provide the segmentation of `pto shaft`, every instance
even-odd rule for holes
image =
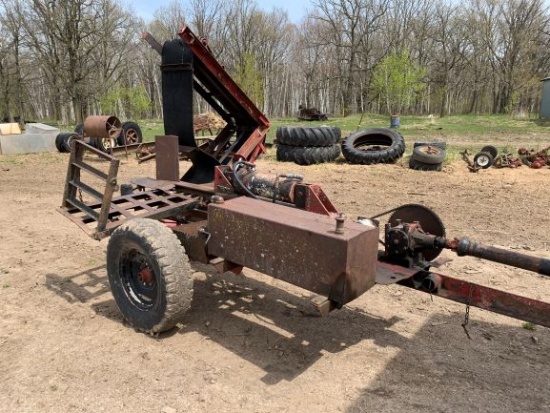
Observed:
[[[523,254],[485,245],[471,241],[467,238],[463,238],[453,243],[452,249],[460,256],[472,256],[508,265],[538,273],[543,275],[550,276],[550,259],[534,257]]]

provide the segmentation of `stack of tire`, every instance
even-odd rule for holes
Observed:
[[[381,163],[393,163],[398,159],[402,157],[405,151],[405,144],[403,136],[394,130],[383,128],[371,128],[358,131],[348,136],[342,144],[342,152],[347,161],[352,164],[360,164],[367,165]]]
[[[121,124],[121,132],[119,136],[112,140],[108,138],[88,137],[84,137],[84,124],[78,124],[75,128],[74,132],[64,133],[58,134],[55,141],[55,145],[59,152],[70,152],[70,144],[75,139],[81,139],[104,152],[108,153],[112,147],[129,145],[139,143],[141,143],[143,139],[142,132],[138,124],[132,121],[128,121]]]
[[[446,155],[446,142],[415,142],[412,154],[409,161],[409,167],[414,170],[425,171],[441,171]]]
[[[339,157],[340,153],[340,148],[337,143],[341,136],[341,132],[339,128],[326,126],[316,127],[295,127],[283,126],[276,129],[276,136],[277,146],[276,157],[278,161],[289,162],[293,162],[299,165],[308,165],[324,163],[333,161]]]

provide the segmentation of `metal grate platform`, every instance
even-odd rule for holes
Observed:
[[[176,183],[146,179],[142,183],[147,182],[151,189],[146,190],[145,186],[141,186],[142,190],[126,195],[112,197],[118,185],[116,177],[118,170],[119,160],[83,142],[77,140],[71,154],[62,205],[58,210],[64,215],[75,223],[89,235],[97,240],[107,237],[119,226],[130,219],[138,218],[149,218],[160,219],[179,214],[196,207],[200,201],[199,193],[184,193]],[[108,171],[104,172],[97,167],[84,161],[84,152],[89,152],[97,155],[104,161],[108,161]],[[82,171],[86,172],[96,183],[95,187],[82,181]]]

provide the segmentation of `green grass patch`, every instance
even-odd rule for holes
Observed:
[[[524,322],[523,324],[522,322],[522,328],[527,330],[530,331],[534,331],[535,329],[535,325],[532,323],[528,322]]]
[[[444,140],[449,144],[448,155],[453,158],[460,158],[460,152],[466,147],[472,151],[477,151],[486,144],[490,143],[496,146],[502,154],[507,151],[514,154],[523,143],[538,150],[550,144],[550,138],[547,143],[540,139],[550,131],[550,121],[523,117],[514,117],[507,115],[454,115],[441,118],[437,116],[400,116],[400,127],[396,130],[403,135],[408,145],[412,147],[414,141]],[[277,128],[281,126],[298,126],[313,127],[325,125],[341,128],[343,139],[358,130],[370,128],[390,128],[390,117],[386,115],[368,114],[356,114],[345,117],[329,117],[329,121],[299,121],[296,117],[278,118],[270,118],[271,126],[266,139],[267,143],[273,143]],[[142,130],[145,142],[153,141],[156,135],[164,135],[164,126],[162,120],[142,120],[137,122]]]

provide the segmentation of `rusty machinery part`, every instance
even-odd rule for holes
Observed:
[[[464,237],[460,239],[446,240],[444,242],[445,247],[454,251],[459,256],[472,256],[504,264],[523,269],[535,272],[542,275],[550,276],[550,259],[540,258],[502,249],[481,244]]]
[[[414,229],[419,233],[428,234],[440,237],[445,237],[445,228],[443,223],[436,213],[430,209],[422,205],[416,204],[407,204],[397,208],[390,216],[385,228],[385,237],[386,255],[399,261],[411,259],[416,262],[420,260],[433,261],[441,252],[442,248],[431,245],[428,249],[408,236]]]
[[[294,203],[294,192],[296,184],[302,182],[303,178],[301,175],[292,173],[275,175],[271,174],[265,174],[257,172],[254,164],[241,160],[234,163],[229,178],[236,192],[254,198],[260,197],[268,199],[274,202],[279,202]]]
[[[439,217],[428,208],[421,205],[409,204],[398,208],[392,215],[385,228],[385,235],[386,243],[385,258],[390,262],[414,268],[415,267],[423,269],[430,265],[425,261],[431,261],[441,253],[442,249],[449,249],[453,251],[459,256],[472,256],[535,272],[550,277],[550,259],[540,258],[485,245],[472,241],[465,237],[450,239],[445,237],[445,229]]]
[[[535,169],[539,169],[544,167],[546,165],[546,161],[545,161],[541,159],[536,159],[538,160],[533,161],[531,165],[531,168]]]
[[[517,158],[510,154],[504,154],[500,155],[494,160],[493,167],[498,168],[515,168],[519,167],[523,165],[522,161],[518,158]]]
[[[494,158],[491,153],[487,152],[479,152],[474,156],[474,160],[473,160],[475,165],[482,169],[486,169],[492,166],[494,162]]]
[[[323,296],[337,308],[359,296],[373,286],[377,262],[378,229],[364,226],[346,219],[343,215],[325,216],[310,213],[300,209],[241,196],[222,203],[209,203],[208,208],[208,232],[212,235],[208,247],[208,254],[219,257],[296,285]]]
[[[155,158],[155,149],[154,145],[150,145],[143,143],[137,147],[135,154],[139,164],[140,163],[151,159]]]
[[[141,129],[137,123],[132,121],[127,121],[122,123],[121,128],[121,132],[117,139],[117,144],[120,146],[130,145],[133,144],[142,143],[143,137]]]
[[[466,148],[464,151],[460,152],[462,158],[467,164],[469,171],[475,173],[479,171],[480,167],[475,164],[470,158],[470,154]]]
[[[84,133],[88,136],[96,137],[101,138],[116,139],[120,135],[121,129],[121,122],[117,117],[113,116],[88,116],[84,122]]]
[[[550,156],[547,151],[550,151],[550,147],[547,147],[541,150],[537,151],[533,149],[530,151],[524,148],[520,148],[518,151],[522,163],[532,168],[537,169],[544,167],[546,165],[550,166]]]
[[[171,285],[179,280],[171,271],[174,256],[186,258],[177,240],[168,241],[170,231],[196,236],[206,263],[212,263],[212,258],[255,269],[315,292],[338,307],[361,295],[375,284],[380,266],[388,267],[393,281],[410,279],[419,274],[428,275],[429,258],[436,257],[444,247],[463,255],[472,255],[535,271],[545,275],[550,274],[550,260],[530,257],[478,244],[466,239],[446,239],[443,225],[434,213],[423,206],[408,205],[394,209],[387,228],[386,257],[379,257],[378,245],[379,229],[344,220],[319,187],[302,183],[301,178],[290,174],[270,177],[260,175],[251,163],[262,151],[269,122],[236,85],[217,74],[226,72],[190,31],[183,29],[179,34],[193,53],[196,82],[192,85],[203,85],[199,93],[209,103],[218,107],[225,120],[235,118],[244,122],[231,126],[250,128],[242,134],[237,145],[231,144],[232,129],[226,129],[217,138],[216,147],[222,152],[214,169],[215,186],[195,185],[189,182],[165,182],[149,179],[147,185],[131,182],[149,190],[113,198],[117,185],[118,160],[76,139],[69,167],[61,211],[97,240],[117,232],[119,245],[108,247],[108,273],[119,272],[119,279],[126,283],[117,292],[135,294],[124,299],[137,309],[146,309],[141,313],[136,312],[138,328],[154,333],[168,328],[180,318],[178,303],[188,306],[188,299],[174,296],[172,288],[156,289],[152,285]],[[533,300],[514,297],[503,291],[492,294],[490,303],[481,292],[489,289],[467,282],[433,275],[426,288],[445,298],[474,305],[544,325],[550,326],[550,305]],[[79,180],[82,170],[106,182],[102,201],[86,204],[78,197],[79,191],[97,195],[98,191]],[[110,163],[108,174],[85,162],[84,151],[91,151]],[[191,68],[187,65],[166,66],[164,73],[170,73],[170,69],[186,72]],[[171,251],[168,257],[160,253],[157,238],[162,248]],[[140,221],[150,221],[157,224],[134,227]],[[187,268],[183,263],[176,271],[187,274]],[[171,221],[173,226],[168,228],[158,220]],[[290,205],[263,200],[286,200]],[[137,242],[132,245],[124,241],[130,238]],[[250,196],[237,196],[237,186],[240,192]],[[239,165],[238,158],[249,162]],[[150,306],[151,302],[159,303],[159,307]],[[206,205],[206,197],[213,200]],[[158,51],[159,45],[151,42]]]
[[[342,144],[342,153],[348,162],[354,164],[363,164],[392,163],[404,155],[405,149],[405,142],[403,137],[397,132],[391,129],[381,128],[370,128],[372,129],[361,130],[348,136]]]
[[[197,184],[211,183],[214,179],[216,166],[230,164],[236,155],[252,162],[259,156],[267,151],[265,140],[270,124],[267,118],[235,82],[215,58],[204,40],[198,37],[188,27],[184,27],[177,33],[180,38],[160,44],[146,31],[142,36],[161,56],[164,124],[165,134],[178,136],[180,147],[185,146],[193,149],[187,155],[192,164],[191,168],[181,177],[182,181]],[[212,141],[198,147],[194,136],[192,111],[193,103],[193,91],[197,92],[219,115],[227,124]]]
[[[320,112],[317,108],[307,108],[304,104],[300,104],[298,110],[299,108],[299,113],[298,118],[299,120],[312,121],[328,121],[328,116],[324,113]]]

